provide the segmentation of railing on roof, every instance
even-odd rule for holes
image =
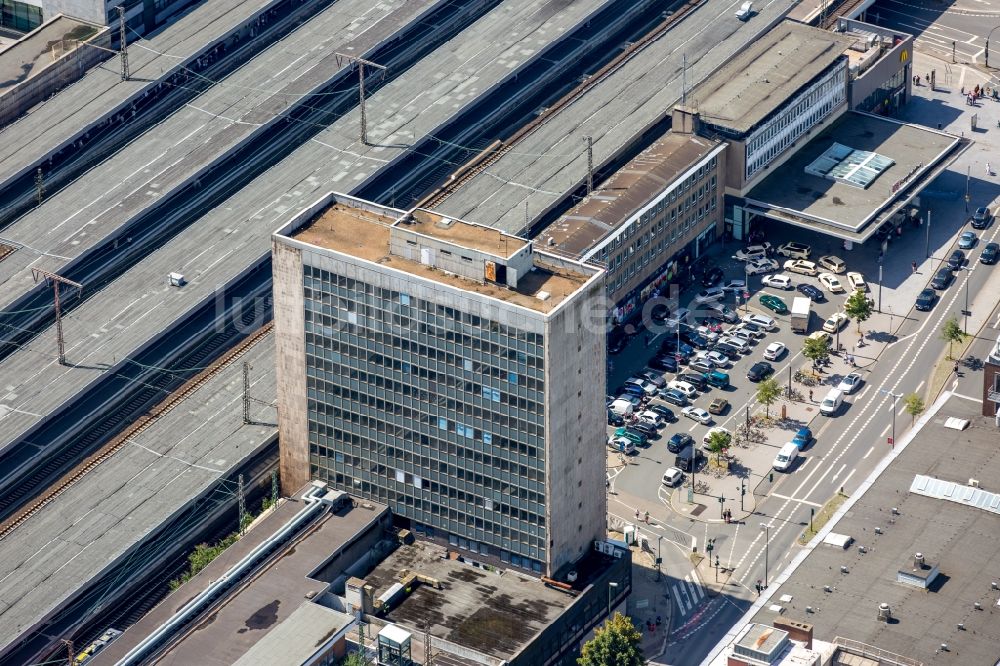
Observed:
[[[923,663],[914,659],[893,653],[880,648],[849,639],[838,636],[834,638],[833,644],[843,650],[859,656],[879,660],[880,664],[895,666],[923,666]]]

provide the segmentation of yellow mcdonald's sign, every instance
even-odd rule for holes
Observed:
[[[905,49],[900,52],[900,62],[904,63],[909,60],[909,56],[908,51]]]

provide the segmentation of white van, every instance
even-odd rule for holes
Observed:
[[[798,447],[794,443],[790,442],[782,446],[775,458],[773,464],[773,468],[778,471],[788,471],[793,464],[799,453]]]
[[[611,404],[609,408],[614,413],[624,418],[631,416],[634,410],[633,405],[630,401],[622,399],[616,399]]]
[[[830,416],[836,414],[843,402],[843,391],[836,389],[831,389],[823,400],[820,405],[820,411],[822,414]]]

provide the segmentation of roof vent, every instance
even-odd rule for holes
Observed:
[[[840,570],[842,574],[846,574],[849,573],[849,570],[847,566],[846,565],[842,565],[840,568]]]
[[[547,301],[550,297],[550,293],[545,291],[540,291],[536,294],[536,298],[541,301]]]
[[[968,481],[968,485],[971,487],[975,488],[979,488],[980,486],[980,482],[978,479],[970,478]]]
[[[554,246],[555,244],[554,238],[550,237],[548,237],[546,241],[547,246]]]
[[[914,569],[920,569],[924,565],[925,561],[923,554],[919,552],[917,552],[914,557]]]
[[[454,221],[453,219],[446,217],[442,217],[439,221],[437,226],[444,228],[448,228],[453,225]]]
[[[879,535],[883,534],[883,531],[881,527],[876,526],[874,529],[874,532]]]
[[[892,619],[891,609],[888,603],[883,602],[879,604],[878,611],[878,615],[877,617],[878,621],[887,622]]]

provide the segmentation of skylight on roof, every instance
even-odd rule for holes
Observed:
[[[863,189],[867,188],[879,175],[895,163],[892,159],[876,153],[860,150],[856,150],[842,144],[835,143],[815,160],[804,168],[807,173],[839,182]]]

